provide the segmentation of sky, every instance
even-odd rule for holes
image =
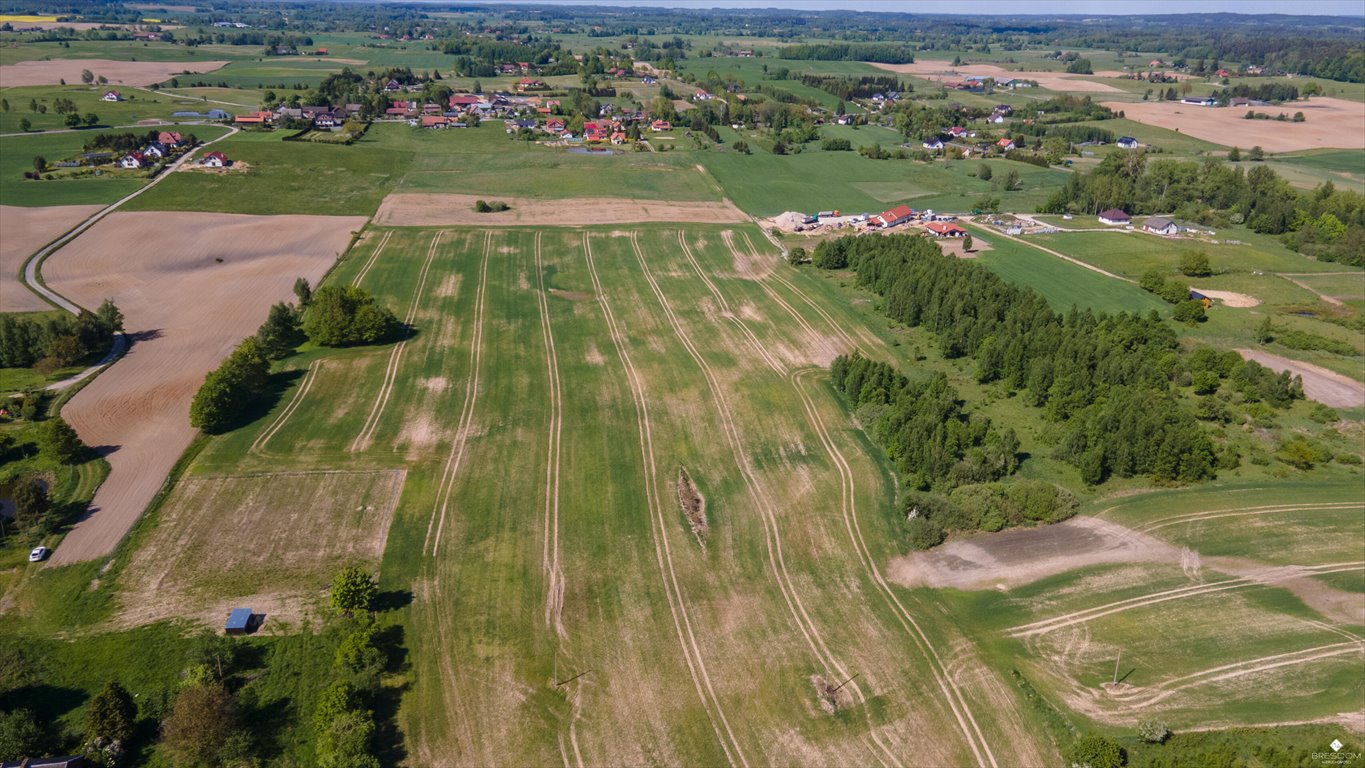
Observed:
[[[1155,15],[1189,13],[1290,14],[1350,16],[1365,19],[1365,0],[1297,0],[1293,3],[1282,0],[1150,0],[1134,5],[1108,0],[957,0],[951,4],[922,0],[477,0],[483,2],[547,5],[582,5],[701,9],[718,8],[779,8],[795,10],[845,10],[920,13],[956,13],[989,15],[1060,14],[1094,15],[1131,14]]]

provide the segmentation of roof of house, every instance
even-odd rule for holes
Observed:
[[[204,155],[203,160],[206,160],[210,158],[215,158],[221,161],[226,162],[227,160],[226,156],[220,151],[213,151]]]
[[[1150,229],[1164,229],[1174,224],[1172,219],[1165,217],[1156,216],[1154,217],[1150,217],[1145,221],[1144,226]]]
[[[1125,212],[1119,209],[1109,209],[1099,214],[1099,218],[1120,221],[1124,221],[1131,220],[1131,217]]]
[[[1128,136],[1123,136],[1125,137],[1120,137],[1117,141],[1117,143],[1122,144],[1127,144],[1129,143],[1134,144],[1138,143],[1136,139]]]
[[[1013,145],[1013,141],[1008,138],[1002,138],[995,144],[1002,147]]]
[[[926,228],[938,234],[947,234],[953,232],[966,232],[966,230],[955,224],[944,222],[938,222],[936,221],[925,224]]]
[[[916,212],[907,205],[900,205],[886,211],[878,216],[885,222],[894,221],[914,216]]]
[[[250,608],[234,608],[231,611],[226,623],[226,629],[247,629],[253,612]]]

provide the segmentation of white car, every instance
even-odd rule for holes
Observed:
[[[38,546],[32,550],[29,556],[29,562],[39,562],[47,558],[51,551],[50,549],[45,546]]]

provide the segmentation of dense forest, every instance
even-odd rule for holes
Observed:
[[[882,296],[882,311],[896,321],[933,332],[945,359],[973,358],[978,382],[998,382],[1061,428],[1056,458],[1077,466],[1085,483],[1097,484],[1112,476],[1149,476],[1160,482],[1194,482],[1212,478],[1220,466],[1236,466],[1239,458],[1226,446],[1219,450],[1179,391],[1196,373],[1215,374],[1214,390],[1224,384],[1244,402],[1259,402],[1278,408],[1301,396],[1298,383],[1287,375],[1275,375],[1253,362],[1196,364],[1180,350],[1174,331],[1155,313],[1109,315],[1077,310],[1058,315],[1037,292],[1008,283],[979,265],[943,256],[935,244],[918,236],[896,235],[885,237],[847,237],[822,243],[812,256],[816,267],[854,269],[858,284]],[[894,418],[914,424],[920,408],[942,407],[943,398],[923,398],[920,385],[903,384],[890,372],[853,360],[835,363],[835,384],[850,394],[855,407],[877,398],[902,404],[909,412]],[[902,457],[918,449],[900,441],[924,438],[919,434],[888,429],[882,413],[872,432],[892,457]],[[952,475],[924,473],[922,461],[897,462],[911,487],[940,489]],[[964,450],[991,444],[987,424],[961,438],[944,436],[933,444]],[[858,376],[877,382],[870,397]],[[960,411],[932,416],[962,422]]]
[[[1329,181],[1308,192],[1298,191],[1268,167],[1253,163],[1244,171],[1241,163],[1230,163],[1211,158],[1203,161],[1151,160],[1143,153],[1111,153],[1089,173],[1074,175],[1038,209],[1044,213],[1094,213],[1116,207],[1132,214],[1171,214],[1208,225],[1223,226],[1240,223],[1259,233],[1280,235],[1288,247],[1320,259],[1359,266],[1365,265],[1365,196],[1348,190],[1338,190]]]

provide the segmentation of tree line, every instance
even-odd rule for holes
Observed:
[[[999,382],[1060,427],[1063,437],[1055,457],[1079,468],[1086,483],[1097,484],[1112,476],[1148,476],[1161,481],[1194,482],[1213,478],[1220,463],[1235,465],[1236,458],[1218,454],[1211,438],[1176,389],[1192,375],[1173,332],[1156,313],[1112,315],[1074,308],[1066,314],[1055,313],[1039,293],[1007,282],[979,265],[943,256],[936,245],[918,236],[896,235],[885,237],[847,237],[822,243],[812,256],[815,266],[830,269],[849,267],[856,272],[857,284],[883,297],[882,311],[896,321],[933,332],[945,359],[972,358],[979,383]],[[1301,395],[1291,379],[1284,377],[1283,401],[1262,400],[1276,406]],[[1249,360],[1238,369],[1261,369]]]
[[[216,369],[210,372],[192,400],[190,408],[190,425],[209,434],[219,434],[235,428],[253,417],[268,400],[272,387],[270,371],[272,361],[288,357],[306,340],[327,348],[379,343],[393,339],[403,327],[389,309],[378,304],[372,295],[357,286],[328,285],[313,291],[307,280],[299,277],[294,287],[298,305],[281,302],[272,306],[266,320],[254,335],[244,339]]]
[[[74,364],[108,348],[115,334],[123,330],[123,315],[112,301],[106,299],[94,313],[83,311],[78,315],[60,314],[44,314],[26,315],[6,313],[0,315],[0,368],[36,367],[43,374]]]
[[[915,48],[908,44],[898,43],[849,42],[788,45],[778,49],[778,57],[784,59],[834,61],[863,61],[894,64],[914,63],[915,57]]]

